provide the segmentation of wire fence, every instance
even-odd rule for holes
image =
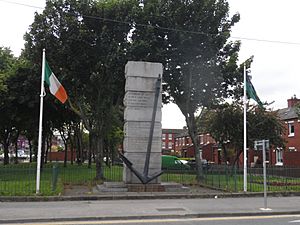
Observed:
[[[69,165],[65,167],[60,163],[49,163],[44,166],[41,172],[40,187],[40,194],[49,196],[63,193],[65,185],[87,185],[91,186],[95,185],[97,181],[95,179],[96,173],[95,164],[89,168],[86,164],[80,165]],[[36,187],[36,164],[31,163],[14,165],[0,166],[0,196],[14,196],[23,195],[21,196],[35,195]],[[204,169],[202,184],[210,187],[232,192],[242,192],[244,179],[243,172],[243,168],[238,168],[230,166],[213,165],[208,168]],[[282,192],[293,191],[300,191],[300,168],[272,167],[267,167],[267,183],[268,191],[278,191]],[[193,170],[166,170],[161,176],[161,182],[174,182],[186,185],[197,185],[196,172]],[[263,192],[263,172],[262,168],[247,168],[247,192]],[[106,181],[121,182],[123,179],[123,166],[116,165],[114,166],[104,166],[103,173]]]

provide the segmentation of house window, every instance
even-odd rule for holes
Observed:
[[[289,152],[296,152],[298,150],[294,147],[290,147],[288,148]]]
[[[165,140],[166,138],[166,134],[162,134],[162,139]]]
[[[172,142],[168,142],[168,148],[171,149],[172,149]]]
[[[200,144],[204,144],[204,136],[202,135],[200,135]]]
[[[282,148],[277,148],[276,151],[276,165],[281,166],[283,165],[283,152]]]
[[[171,140],[172,140],[172,134],[169,134],[168,139]]]
[[[293,122],[288,122],[288,137],[293,137],[295,135],[295,131],[294,124]]]
[[[178,139],[176,139],[175,144],[176,148],[178,145]]]
[[[166,143],[164,142],[162,142],[162,148],[165,149],[166,147]]]

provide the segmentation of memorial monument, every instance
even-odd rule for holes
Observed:
[[[125,71],[126,83],[125,88],[124,107],[125,105],[124,118],[124,131],[125,135],[123,145],[124,149],[124,153],[121,157],[126,166],[124,166],[123,175],[123,182],[126,184],[159,184],[160,182],[159,176],[161,173],[161,138],[162,134],[161,127],[162,110],[161,83],[163,68],[161,63],[140,62],[134,61],[130,61],[126,64]]]

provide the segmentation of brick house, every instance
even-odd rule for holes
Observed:
[[[300,120],[298,117],[296,110],[296,104],[300,104],[300,100],[294,96],[286,101],[289,103],[287,108],[280,109],[277,111],[280,119],[284,122],[285,132],[282,134],[286,142],[286,146],[285,149],[275,147],[268,152],[267,159],[270,165],[279,166],[300,167]],[[222,163],[221,153],[215,140],[208,134],[198,134],[198,140],[202,154],[202,158],[215,163],[218,164]],[[183,130],[183,132],[176,135],[175,140],[175,148],[174,155],[181,157],[195,157],[193,144],[188,134],[187,130]],[[260,161],[262,161],[262,152],[251,149],[248,152],[248,166],[253,166]],[[238,163],[241,167],[243,164],[243,152],[240,156]]]
[[[211,134],[199,134],[197,138],[200,148],[200,155],[201,153],[203,159],[205,159],[210,162],[213,162],[218,164],[221,163],[221,155],[217,144],[214,139],[209,135]],[[187,130],[184,131],[184,132],[176,136],[175,143],[175,152],[177,156],[187,158],[194,158],[195,156],[195,150],[191,139],[188,134]]]
[[[278,112],[279,117],[284,121],[285,132],[282,135],[286,141],[286,145],[285,149],[281,149],[277,148],[270,153],[270,163],[274,165],[280,165],[296,167],[300,167],[300,121],[297,114],[296,109],[296,104],[300,103],[300,99],[298,99],[294,96],[286,101],[288,102],[288,108],[279,109]]]
[[[175,137],[179,134],[185,131],[183,130],[185,129],[162,129],[162,154],[165,155],[175,155]]]

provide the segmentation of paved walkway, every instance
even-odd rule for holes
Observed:
[[[215,196],[208,198],[194,198],[184,199],[180,198],[174,199],[156,199],[126,200],[101,200],[89,201],[85,200],[77,201],[66,201],[53,201],[47,202],[43,201],[39,202],[0,202],[0,223],[4,224],[14,222],[31,222],[54,221],[65,221],[80,220],[84,219],[88,220],[137,219],[195,217],[232,216],[267,214],[300,214],[300,197],[296,196],[292,197],[268,197],[268,207],[272,209],[267,211],[259,209],[264,207],[263,197],[258,197],[222,198]]]

